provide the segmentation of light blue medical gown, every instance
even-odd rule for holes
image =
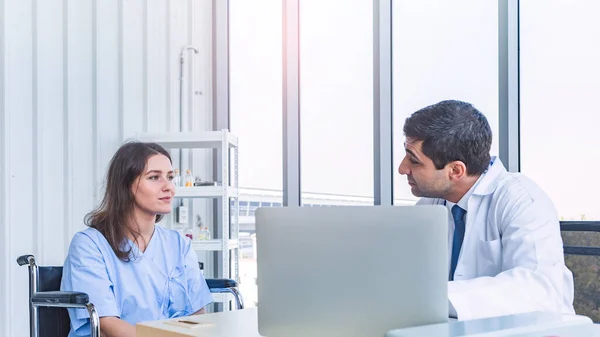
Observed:
[[[156,226],[155,231],[144,253],[140,253],[136,245],[132,245],[134,258],[128,263],[117,258],[109,244],[100,232],[92,228],[76,233],[71,242],[68,254],[64,264],[61,290],[85,292],[89,295],[90,302],[94,304],[100,317],[116,316],[134,325],[139,322],[191,315],[213,301],[206,282],[200,272],[196,253],[191,247],[191,241],[175,231]],[[71,321],[71,331],[69,336],[90,336],[89,314],[86,309],[68,309]]]

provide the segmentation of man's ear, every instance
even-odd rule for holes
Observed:
[[[457,181],[461,179],[467,175],[467,171],[466,166],[462,161],[454,161],[449,163],[448,164],[448,172],[450,180],[455,181]]]

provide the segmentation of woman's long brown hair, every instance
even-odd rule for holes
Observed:
[[[85,225],[97,229],[107,240],[117,257],[123,261],[127,262],[131,260],[132,247],[126,244],[126,234],[131,233],[136,242],[140,236],[139,230],[127,226],[133,219],[135,197],[132,191],[132,186],[136,179],[143,174],[147,166],[147,162],[150,157],[160,154],[165,156],[171,161],[169,153],[161,146],[155,143],[130,142],[122,145],[111,159],[106,179],[106,187],[103,199],[100,205],[85,216]],[[156,215],[156,222],[161,221],[162,215]]]

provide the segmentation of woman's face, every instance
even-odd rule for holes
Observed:
[[[161,154],[157,154],[148,158],[145,170],[134,182],[132,186],[132,192],[134,196],[134,206],[137,212],[153,217],[159,214],[166,214],[171,212],[171,202],[175,193],[175,188],[172,181],[173,177],[173,171],[170,160],[165,156]]]

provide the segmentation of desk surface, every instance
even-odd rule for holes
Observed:
[[[483,336],[488,337],[508,336],[515,337],[544,337],[549,336],[572,337],[588,336],[593,337],[600,337],[600,326],[592,324],[591,320],[585,316],[564,315],[549,313],[529,313],[517,315],[467,321],[452,321],[445,323],[394,330],[387,333],[385,337],[423,337],[427,336],[450,337],[462,336],[477,337]],[[140,323],[136,326],[136,337],[185,337],[189,336],[200,337],[261,337],[258,332],[257,315],[256,307],[242,310],[186,317],[179,320],[208,324],[203,326],[199,324],[187,324],[188,327],[181,327],[169,324],[179,319],[164,320]]]
[[[525,337],[534,336],[538,337],[547,336],[600,336],[600,326],[596,327],[588,317],[575,315],[563,315],[555,313],[534,312],[530,313],[464,321],[459,321],[393,330],[387,333],[384,337],[423,337],[436,336],[440,337],[473,336],[484,336],[488,337],[505,336]]]
[[[174,336],[181,337],[187,336],[202,337],[261,337],[258,332],[257,313],[257,308],[247,308],[249,309],[239,310],[201,315],[189,316],[181,319],[188,321],[211,324],[210,326],[192,327],[180,327],[168,324],[165,322],[177,320],[177,319],[155,321],[139,323],[136,326],[136,337],[170,337]]]

